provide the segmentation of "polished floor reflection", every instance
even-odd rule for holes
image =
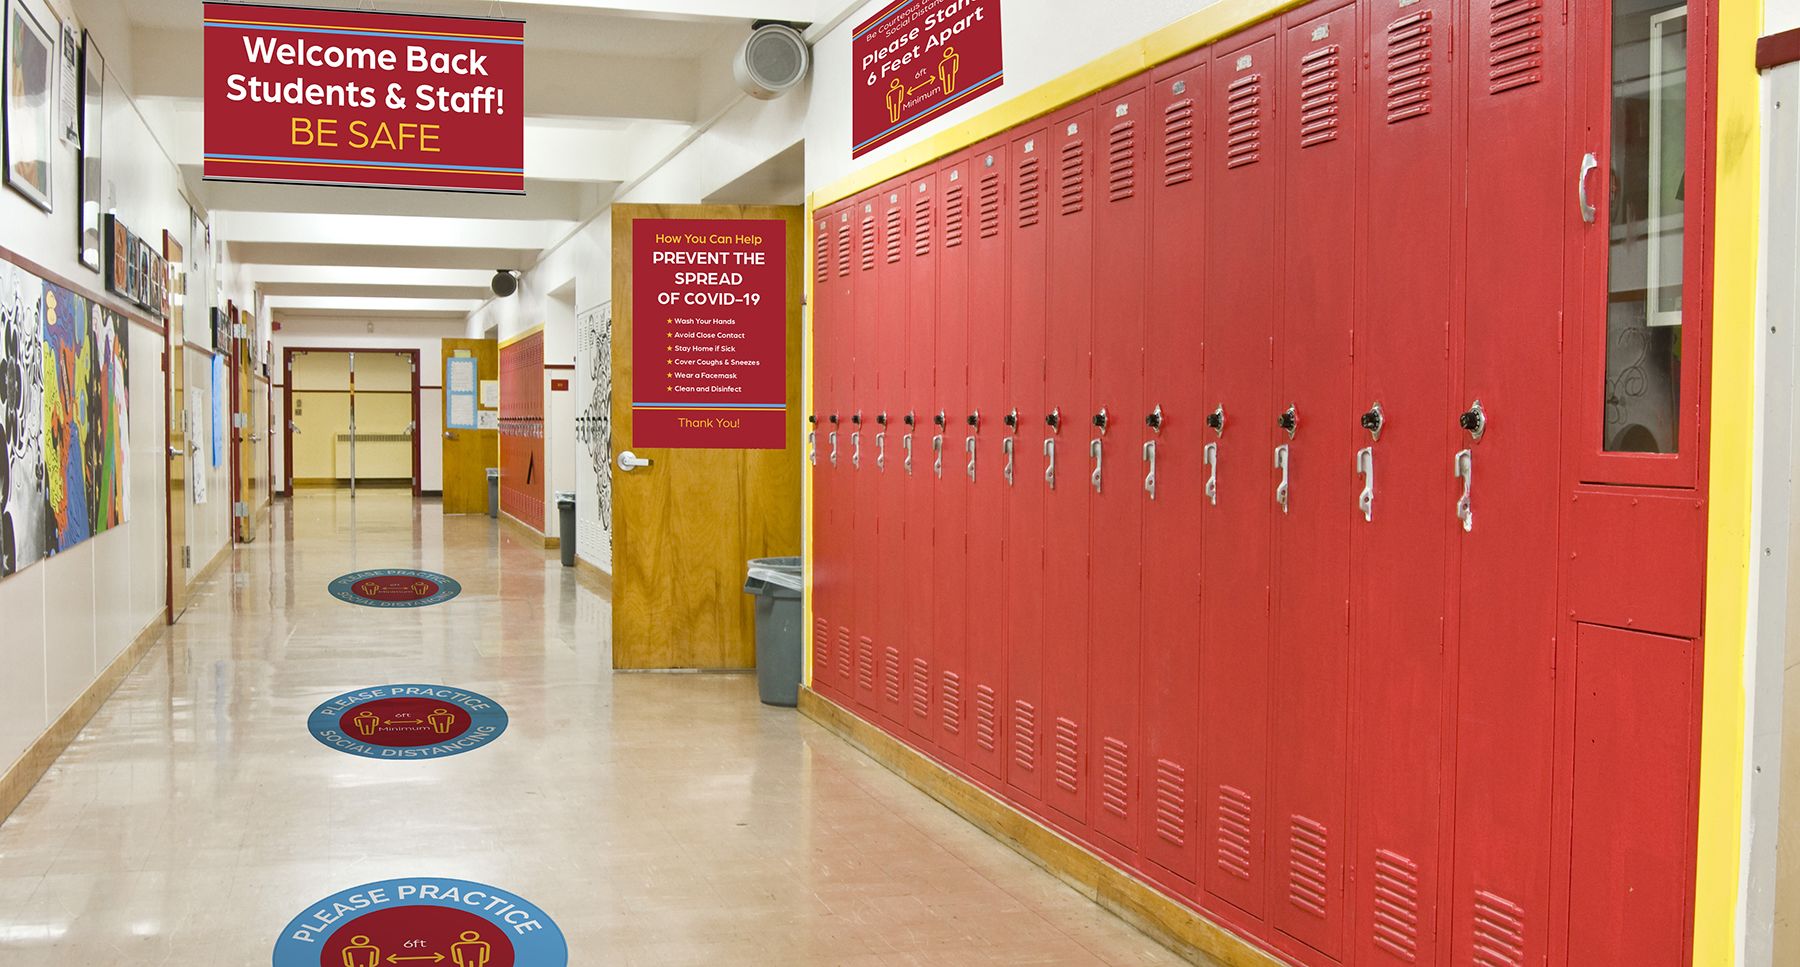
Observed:
[[[364,491],[357,500],[327,491],[276,504],[275,520],[199,589],[190,607],[0,830],[0,966],[254,967],[268,963],[276,933],[309,903],[348,886],[410,874],[466,878],[512,890],[548,910],[569,939],[572,965],[1155,964],[1177,958],[794,712],[761,706],[748,676],[612,674],[607,593],[485,517],[452,518],[399,492]],[[390,762],[348,756],[315,742],[305,722],[319,701],[369,684],[446,683],[489,695],[506,705],[511,727],[491,747],[441,760]],[[348,571],[383,567],[439,570],[462,582],[462,596],[439,607],[390,610],[357,607],[328,597],[327,582]]]

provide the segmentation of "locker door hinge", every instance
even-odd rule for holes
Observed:
[[[1565,334],[1564,317],[1564,312],[1560,309],[1557,314],[1557,319],[1558,325],[1557,329],[1558,335],[1558,354],[1561,355],[1563,351]]]

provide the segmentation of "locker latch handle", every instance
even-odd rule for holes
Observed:
[[[1006,457],[1003,472],[1003,476],[1008,486],[1013,485],[1015,472],[1015,438],[1009,436],[1002,439],[1003,451]]]
[[[943,434],[937,434],[932,437],[932,445],[934,453],[934,476],[941,479],[943,462],[942,458],[943,444]]]
[[[1095,493],[1102,493],[1103,465],[1103,439],[1096,438],[1090,441],[1090,454],[1093,460],[1093,468],[1090,479]]]
[[[877,452],[876,465],[879,471],[885,472],[885,443],[886,431],[878,431],[875,436],[877,447]]]
[[[1210,504],[1217,506],[1217,485],[1218,443],[1207,443],[1203,449],[1203,462],[1209,469],[1208,476],[1204,489],[1205,494]]]
[[[1284,514],[1288,512],[1289,500],[1289,444],[1281,444],[1276,447],[1274,453],[1274,467],[1280,471],[1280,476],[1275,495],[1276,501],[1280,506]]]
[[[1361,448],[1356,455],[1356,469],[1363,479],[1363,485],[1358,498],[1358,506],[1366,521],[1372,521],[1372,508],[1374,497],[1374,466],[1373,447]]]
[[[1463,481],[1462,493],[1456,504],[1456,515],[1462,525],[1462,529],[1466,532],[1472,531],[1472,510],[1471,499],[1473,470],[1471,449],[1463,449],[1456,454],[1454,460],[1454,475]]]
[[[976,464],[977,446],[977,439],[972,435],[965,438],[965,448],[968,458],[966,468],[967,477],[972,484],[976,481],[977,468]]]
[[[1150,500],[1154,501],[1156,496],[1156,458],[1157,448],[1156,441],[1152,440],[1143,443],[1143,458],[1148,467],[1144,480],[1144,489]]]
[[[835,467],[838,461],[838,433],[835,429],[828,433],[828,440],[830,448],[829,455],[829,461],[831,465]]]
[[[905,472],[909,477],[912,473],[913,467],[913,434],[909,432],[903,435],[902,440],[902,445],[904,453],[903,467]]]
[[[807,433],[808,455],[809,463],[815,467],[818,461],[817,444],[817,435],[816,431],[810,431]]]
[[[860,429],[851,432],[852,454],[852,463],[854,469],[860,469]]]
[[[1054,490],[1056,485],[1056,441],[1054,437],[1049,437],[1044,440],[1043,451],[1046,458],[1046,467],[1044,476],[1048,489]]]
[[[1589,176],[1599,164],[1594,153],[1588,152],[1583,155],[1579,166],[1577,182],[1578,208],[1583,222],[1592,223],[1596,221],[1597,210],[1590,200],[1588,189]]]

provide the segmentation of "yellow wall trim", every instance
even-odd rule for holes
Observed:
[[[529,338],[543,332],[545,328],[545,324],[539,324],[498,342],[499,348],[504,348]]]
[[[821,207],[850,196],[1100,90],[1168,60],[1302,4],[1310,0],[1222,0],[1024,93],[830,184],[815,189],[810,198],[810,207]]]

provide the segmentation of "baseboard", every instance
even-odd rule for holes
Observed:
[[[609,601],[612,588],[612,575],[593,564],[582,558],[578,554],[576,558],[575,569],[580,580],[591,587],[608,595]]]
[[[418,495],[423,498],[437,498],[441,499],[444,491],[440,490],[421,490]]]
[[[502,510],[498,514],[502,521],[519,530],[536,544],[540,542],[545,549],[556,549],[560,547],[559,538],[546,535],[531,525]]]
[[[1121,870],[813,690],[804,686],[799,693],[799,711],[970,822],[1182,957],[1198,963],[1220,962],[1231,967],[1280,967],[1282,962],[1174,899]]]
[[[138,663],[162,637],[168,612],[166,608],[161,610],[139,634],[21,755],[0,777],[0,824],[5,821]]]

